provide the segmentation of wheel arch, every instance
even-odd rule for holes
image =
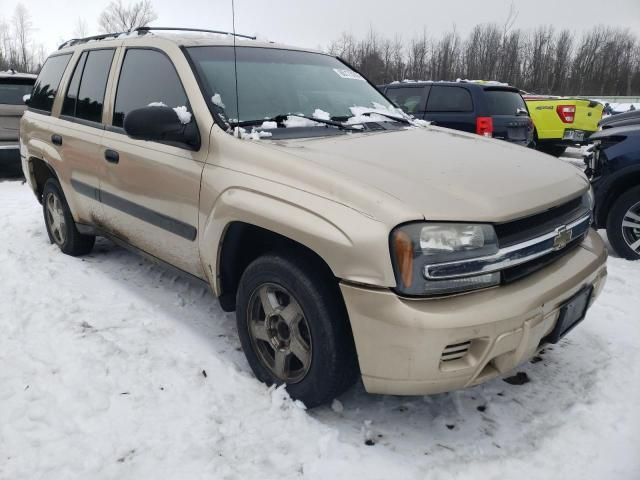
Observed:
[[[224,310],[229,312],[235,310],[237,290],[241,276],[250,263],[261,256],[271,253],[283,254],[289,257],[294,257],[327,278],[336,278],[334,272],[323,258],[310,248],[297,241],[262,227],[240,221],[233,221],[228,224],[221,239],[218,257],[217,279],[220,304]]]
[[[42,203],[42,195],[45,182],[50,178],[53,178],[59,181],[58,175],[50,164],[41,158],[31,156],[28,160],[30,183],[39,202]]]
[[[619,197],[627,191],[632,188],[640,185],[640,165],[631,169],[625,169],[618,172],[613,179],[609,181],[604,198],[600,206],[596,206],[596,225],[602,228],[606,226],[608,215],[612,207]]]
[[[275,248],[305,252],[329,271],[333,277],[357,283],[380,286],[395,286],[395,278],[391,264],[388,243],[388,226],[348,207],[308,193],[287,187],[285,192],[278,196],[254,189],[232,187],[217,196],[210,207],[200,207],[209,213],[200,223],[199,245],[202,263],[215,295],[233,299],[235,281],[227,282],[229,273],[228,259],[239,260],[240,268],[247,265],[247,258],[255,257],[251,250],[261,252]],[[235,273],[234,279],[239,278],[240,273]]]

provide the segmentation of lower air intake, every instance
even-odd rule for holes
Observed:
[[[467,354],[471,345],[471,341],[464,342],[448,345],[443,351],[441,358],[441,362],[446,362],[454,360],[461,359]]]

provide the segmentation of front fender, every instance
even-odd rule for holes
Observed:
[[[325,261],[336,277],[349,281],[372,285],[392,287],[396,284],[391,264],[388,243],[389,230],[387,226],[351,208],[321,197],[294,188],[224,169],[215,169],[216,182],[242,186],[230,186],[218,194],[204,183],[201,195],[200,249],[203,265],[216,294],[220,295],[219,272],[220,247],[227,227],[234,222],[242,222],[268,230],[300,243],[315,252]]]

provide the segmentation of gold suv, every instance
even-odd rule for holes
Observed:
[[[171,33],[147,27],[132,32],[69,41],[48,58],[39,75],[21,123],[21,152],[24,174],[41,204],[49,239],[70,255],[87,254],[100,234],[208,283],[225,311],[236,311],[238,332],[247,360],[258,378],[269,384],[287,384],[288,393],[312,406],[329,401],[361,377],[368,392],[390,394],[430,394],[474,385],[510,371],[547,343],[556,342],[580,321],[605,284],[606,249],[591,227],[591,199],[588,180],[577,169],[548,156],[502,142],[419,123],[399,112],[376,88],[340,59],[316,52],[204,31]]]

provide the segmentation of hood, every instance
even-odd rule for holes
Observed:
[[[529,149],[504,142],[437,127],[403,129],[401,130],[308,139],[286,140],[269,142],[272,147],[344,176],[351,182],[386,194],[402,202],[409,210],[418,211],[428,220],[487,222],[502,222],[536,213],[552,207],[579,195],[589,188],[588,181],[582,172],[558,159]],[[374,216],[377,212],[367,212]]]

